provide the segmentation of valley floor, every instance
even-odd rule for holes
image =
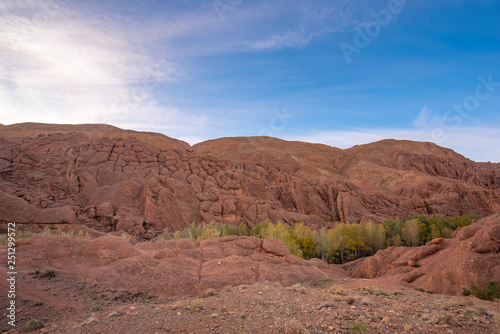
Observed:
[[[24,288],[18,300],[17,319],[17,330],[21,333],[30,319],[41,319],[45,326],[33,332],[42,333],[199,333],[383,333],[499,333],[500,319],[500,303],[488,302],[471,297],[456,297],[432,294],[388,280],[357,280],[337,281],[327,280],[298,283],[290,287],[284,287],[277,283],[263,282],[246,286],[228,287],[220,291],[208,290],[198,296],[188,296],[171,299],[164,299],[139,293],[103,289],[96,285],[73,283],[57,278],[45,280],[24,276],[20,279]],[[6,296],[1,296],[2,305],[6,304]],[[7,329],[4,320],[0,329]]]

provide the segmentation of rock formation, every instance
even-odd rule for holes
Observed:
[[[464,288],[469,289],[472,283],[481,286],[491,281],[500,282],[500,276],[500,225],[500,213],[479,221],[456,231],[451,239],[437,238],[423,246],[414,248],[406,247],[393,247],[379,251],[372,257],[360,259],[342,266],[352,277],[363,278],[392,277],[399,280],[403,280],[416,286],[432,292],[452,295],[461,295]]]
[[[314,259],[308,261],[290,254],[288,249],[280,240],[232,236],[205,240],[200,243],[186,239],[139,243],[134,246],[121,237],[106,236],[91,240],[57,237],[34,236],[26,239],[20,239],[17,244],[19,265],[25,272],[38,270],[43,273],[47,268],[53,269],[63,279],[91,283],[97,283],[102,287],[123,290],[141,291],[163,296],[171,296],[198,293],[208,288],[222,289],[226,286],[231,286],[265,281],[278,282],[287,286],[299,281],[329,279],[345,279],[349,277],[342,268]]]
[[[61,229],[70,229],[77,225],[84,225],[103,232],[124,231],[141,240],[154,238],[166,227],[171,231],[182,229],[192,222],[197,223],[215,221],[233,224],[245,223],[252,226],[264,220],[283,221],[292,224],[299,221],[314,227],[329,225],[339,222],[380,221],[387,217],[405,217],[416,214],[460,215],[468,212],[486,215],[500,211],[500,164],[475,163],[450,150],[428,143],[388,140],[344,150],[324,145],[284,141],[266,137],[244,138],[227,138],[205,142],[191,147],[186,143],[158,134],[128,131],[105,125],[52,125],[27,123],[0,127],[0,222],[14,221],[37,228],[49,223]]]

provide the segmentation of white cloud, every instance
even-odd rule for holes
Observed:
[[[7,0],[0,6],[0,63],[3,67],[0,73],[0,123],[7,124],[28,121],[32,122],[75,123],[105,122],[118,119],[125,121],[140,118],[146,119],[150,116],[163,113],[169,114],[168,109],[163,110],[153,94],[161,82],[172,80],[177,75],[175,66],[165,61],[160,63],[141,50],[141,46],[132,43],[135,36],[131,36],[111,21],[105,22],[83,16],[78,12],[55,2],[42,2],[50,3],[52,7],[43,7],[40,3],[32,2],[19,3]]]
[[[432,139],[432,134],[429,130],[415,129],[358,129],[351,131],[321,131],[298,137],[285,137],[285,139],[321,143],[345,149],[356,145],[365,144],[389,138],[395,139],[434,142]],[[494,162],[500,162],[500,134],[498,129],[490,128],[468,128],[464,127],[445,133],[446,139],[438,145],[452,149],[470,159],[483,162],[489,161]]]
[[[98,122],[119,124],[141,124],[149,130],[160,127],[185,130],[192,124],[191,130],[196,130],[195,126],[206,124],[206,116],[177,110],[174,118],[172,112],[175,107],[163,105],[159,100],[165,101],[157,91],[158,83],[179,79],[184,75],[179,68],[186,57],[179,56],[234,52],[252,49],[270,49],[307,44],[317,34],[329,30],[324,28],[339,14],[338,8],[325,2],[321,6],[303,5],[297,8],[284,2],[271,6],[265,3],[254,6],[250,3],[241,5],[226,15],[224,21],[219,20],[214,11],[179,13],[166,13],[167,17],[159,16],[136,23],[126,16],[96,15],[88,10],[99,11],[98,4],[93,4],[92,8],[76,8],[74,3],[63,1],[29,1],[3,0],[0,5],[0,123],[7,124],[21,122],[82,123]],[[288,23],[264,29],[254,29],[256,24],[271,22],[282,15],[293,20]],[[179,122],[177,129],[172,120]],[[169,63],[163,59],[173,59]]]

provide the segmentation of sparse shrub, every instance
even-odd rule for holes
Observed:
[[[210,288],[205,290],[198,296],[201,298],[205,298],[213,296],[217,294],[216,290],[212,288]]]
[[[489,317],[495,315],[489,311],[489,310],[484,307],[479,307],[476,309],[478,314],[480,315],[487,316]]]
[[[202,300],[198,299],[194,299],[190,304],[191,310],[196,311],[200,311],[204,309],[204,308]]]
[[[352,305],[356,303],[356,299],[353,297],[348,297],[346,300],[346,302],[350,305]]]
[[[102,305],[101,304],[98,304],[94,305],[88,308],[87,311],[88,312],[95,312],[99,311],[102,307]]]
[[[364,288],[363,287],[363,291],[365,291],[369,293],[370,295],[389,296],[390,294],[381,287],[379,286],[372,286]]]
[[[240,319],[246,319],[246,314],[240,314],[239,318],[240,316]]]
[[[73,230],[70,234],[70,236],[72,236],[76,238],[88,240],[92,239],[91,238],[91,236],[89,232],[88,231],[84,233],[83,230],[79,230],[78,234],[75,237]]]
[[[469,296],[471,294],[471,290],[468,289],[464,287],[462,289],[462,295],[467,296]]]
[[[55,273],[53,269],[48,269],[39,277],[50,279],[54,277],[55,277]]]
[[[449,324],[453,324],[454,322],[454,318],[452,314],[443,314],[445,315],[441,315],[439,320],[442,322]]]
[[[311,282],[311,286],[316,287],[320,287],[327,286],[333,284],[333,280],[331,279],[322,279],[314,281]]]
[[[471,291],[474,296],[478,298],[483,300],[492,301],[500,298],[500,287],[499,283],[495,282],[490,282],[486,284],[482,287],[483,288],[476,286],[473,282],[471,285]]]
[[[34,300],[33,305],[34,306],[41,306],[45,304],[41,301],[39,300]]]
[[[298,284],[295,284],[288,288],[288,289],[292,291],[298,292],[302,294],[306,294],[306,290],[302,285]]]
[[[372,305],[372,301],[371,303],[370,299],[366,298],[363,298],[361,301],[362,304],[365,305]]]
[[[32,319],[28,321],[21,329],[22,332],[29,332],[41,329],[44,327],[44,322],[38,319]]]
[[[284,323],[284,330],[286,334],[299,334],[302,332],[301,327],[301,323],[294,318],[292,318]]]
[[[366,326],[362,323],[358,321],[354,321],[350,326],[350,329],[354,331],[356,333],[366,333],[368,330]]]
[[[337,285],[333,285],[329,290],[331,293],[343,296],[347,295],[346,289],[341,286]]]
[[[50,228],[49,227],[45,227],[40,235],[45,236],[49,236],[53,235],[53,234]]]
[[[170,240],[171,238],[168,230],[168,226],[167,228],[166,226],[163,232],[163,236],[162,234],[161,240]]]

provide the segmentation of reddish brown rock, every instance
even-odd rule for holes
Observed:
[[[191,147],[187,144],[159,134],[133,132],[102,125],[60,126],[29,123],[0,127],[0,198],[0,220],[30,223],[62,223],[91,227],[102,232],[124,231],[140,239],[152,239],[167,227],[170,232],[184,228],[190,224],[216,222],[238,225],[242,222],[251,227],[265,220],[282,221],[290,224],[301,222],[315,228],[329,226],[338,221],[349,222],[381,221],[388,217],[404,217],[417,214],[441,214],[455,216],[468,212],[486,215],[500,211],[500,164],[475,163],[452,151],[429,143],[387,140],[342,150],[324,145],[284,141],[271,138],[228,138],[204,142]]]
[[[270,239],[264,239],[262,243],[262,249],[266,252],[274,255],[281,256],[285,256],[289,254],[290,254],[290,252],[288,248],[280,241],[276,239],[268,238]]]
[[[208,288],[222,289],[224,287],[266,281],[278,282],[286,286],[302,281],[324,279],[348,279],[346,272],[337,265],[331,265],[317,259],[307,261],[290,255],[282,256],[286,246],[278,240],[263,240],[253,237],[241,237],[231,236],[206,240],[199,243],[188,239],[138,243],[134,246],[121,237],[106,236],[91,240],[87,240],[64,237],[52,237],[35,236],[25,239],[20,239],[17,244],[16,253],[19,259],[19,267],[24,273],[51,268],[59,275],[61,280],[92,282],[98,283],[100,287],[147,292],[149,294],[168,296],[199,293]],[[6,255],[7,248],[0,249],[0,256]],[[274,250],[272,254],[264,250],[264,243],[266,248]]]
[[[352,277],[365,278],[390,277],[403,280],[426,290],[444,294],[461,295],[463,287],[469,289],[472,282],[480,286],[491,281],[500,282],[500,256],[498,252],[500,248],[499,236],[500,226],[500,213],[483,219],[468,226],[455,233],[454,239],[435,239],[424,246],[414,248],[404,247],[392,247],[385,250],[378,251],[374,256],[349,263],[342,266]]]

